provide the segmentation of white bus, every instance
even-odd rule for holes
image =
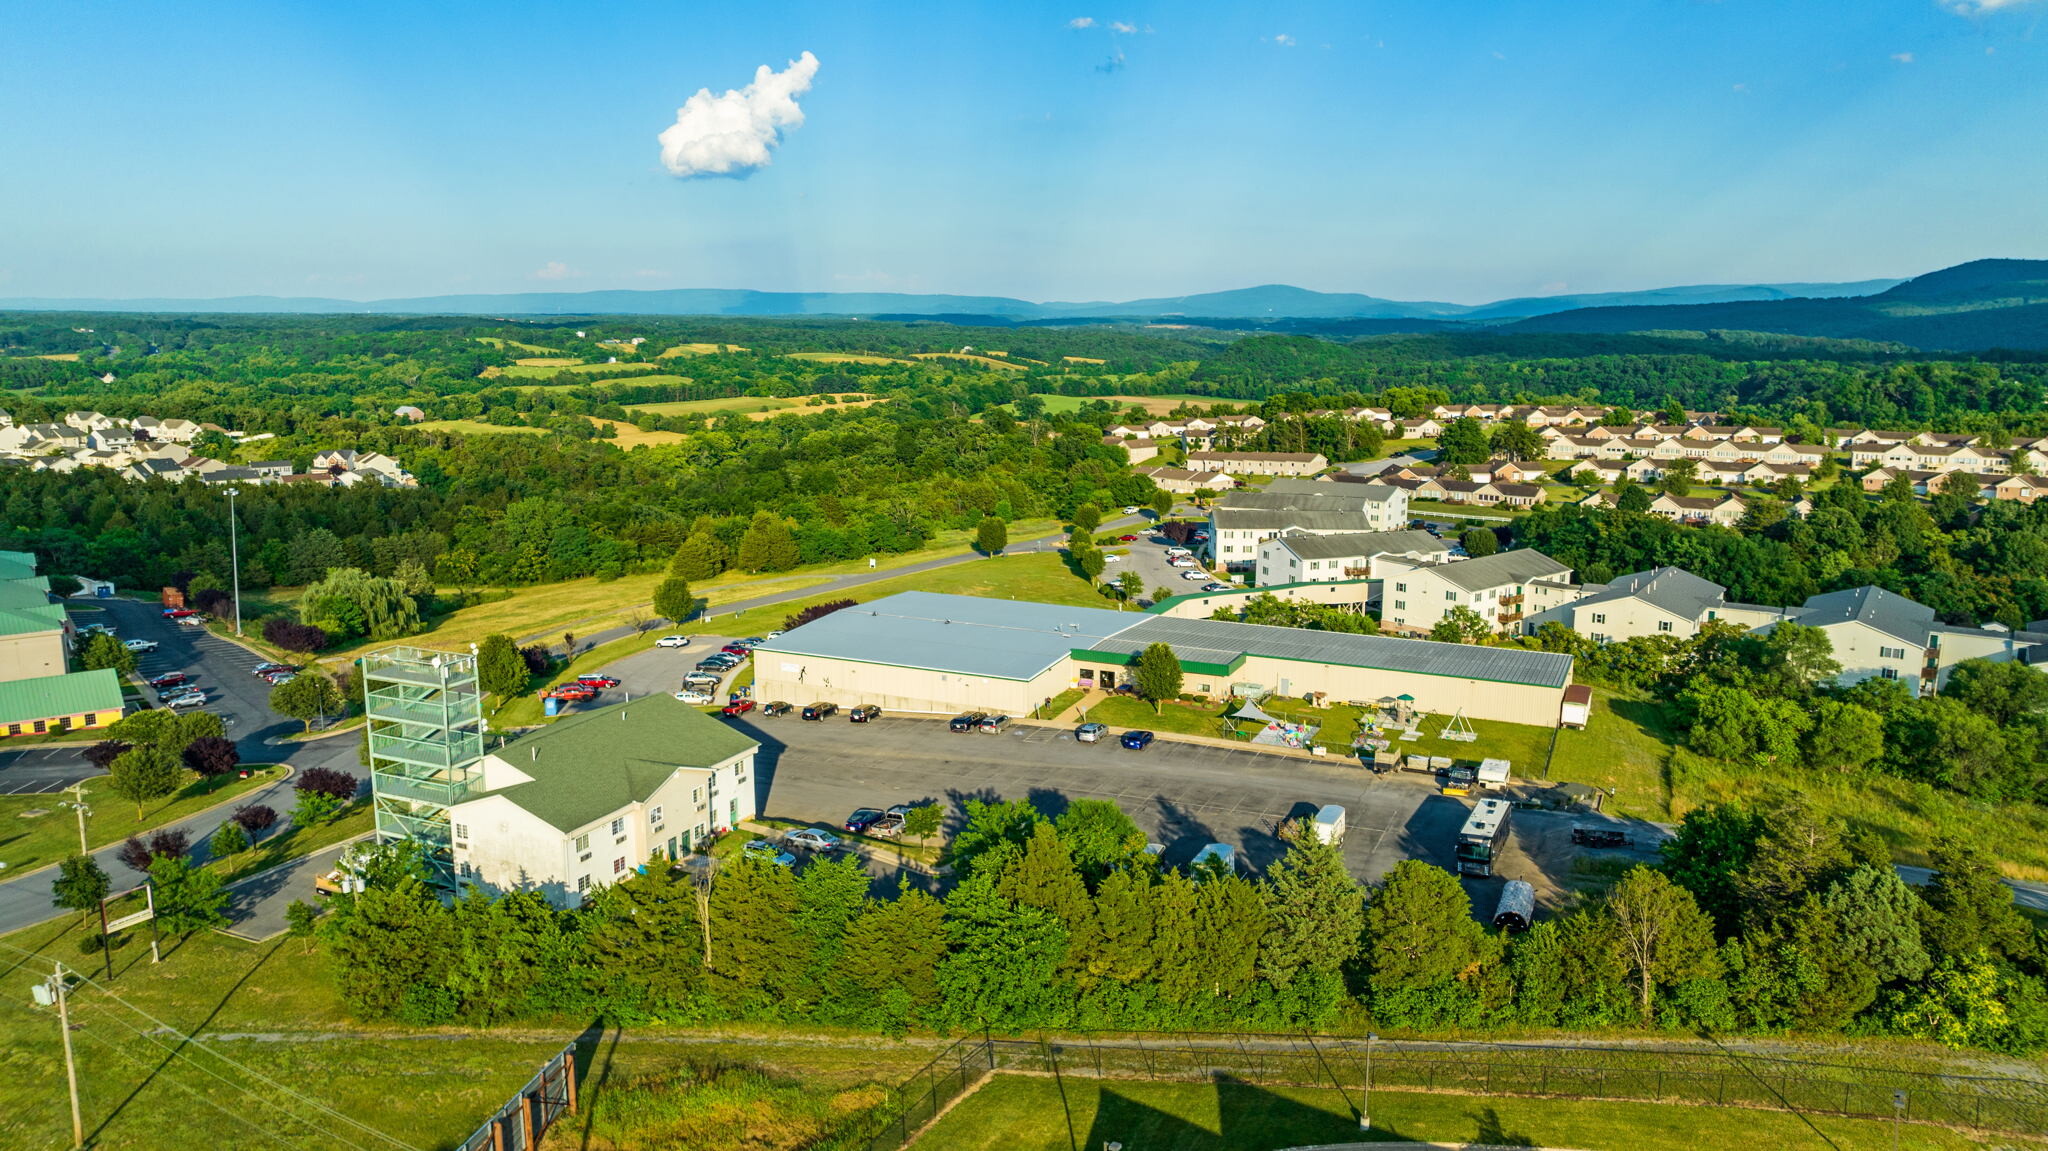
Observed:
[[[1494,862],[1504,847],[1510,824],[1511,806],[1505,799],[1484,799],[1479,802],[1458,834],[1455,850],[1459,874],[1486,878],[1493,875]]]

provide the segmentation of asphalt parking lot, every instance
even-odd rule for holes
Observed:
[[[1129,550],[1119,561],[1107,564],[1102,578],[1107,581],[1116,579],[1125,570],[1136,571],[1144,580],[1144,597],[1150,599],[1155,588],[1166,587],[1174,596],[1195,591],[1214,578],[1199,569],[1183,569],[1170,566],[1164,553],[1166,548],[1174,545],[1154,529],[1154,525],[1149,524],[1125,529],[1121,534],[1134,534],[1140,536],[1136,542],[1117,545]],[[1186,580],[1183,575],[1192,570],[1204,575],[1201,581]]]

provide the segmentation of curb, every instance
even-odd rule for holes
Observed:
[[[228,798],[182,817],[175,822],[182,822],[202,817],[229,805],[246,800],[247,792],[244,796]],[[1,887],[62,866],[61,862],[46,864],[28,871],[19,872],[0,881]],[[270,766],[281,769],[283,774],[266,787],[287,781],[294,773],[295,769],[288,763],[277,763]],[[89,855],[115,847],[116,843],[106,843],[89,848]],[[155,830],[155,828],[138,829],[135,834]]]

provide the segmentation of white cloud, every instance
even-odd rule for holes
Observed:
[[[1915,57],[1913,53],[1909,52],[1896,53],[1891,55],[1890,59],[1895,62],[1901,64],[1911,64],[1915,62]]]
[[[1999,10],[2017,8],[2034,0],[1938,0],[1943,7],[1957,14],[1967,16],[1976,16]]]
[[[1110,30],[1116,33],[1129,35],[1134,34],[1138,31],[1137,26],[1129,22],[1115,21],[1110,24]]]
[[[1084,16],[1071,19],[1067,25],[1068,28],[1077,30],[1090,28],[1094,26],[1096,22],[1093,17]]]
[[[801,126],[805,117],[795,98],[808,91],[820,65],[816,57],[808,50],[779,73],[762,64],[746,87],[714,96],[709,88],[702,88],[677,111],[676,122],[659,134],[663,165],[676,176],[727,175],[767,165],[783,130]]]
[[[1292,47],[1296,45],[1296,39],[1291,35],[1283,33],[1274,35],[1268,41],[1280,47]]]
[[[582,274],[575,271],[561,261],[550,261],[530,274],[530,278],[542,280],[561,280],[578,277]]]

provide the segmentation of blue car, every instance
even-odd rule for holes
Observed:
[[[1154,733],[1144,730],[1133,730],[1125,733],[1121,738],[1122,747],[1133,750],[1144,750],[1155,738]]]

